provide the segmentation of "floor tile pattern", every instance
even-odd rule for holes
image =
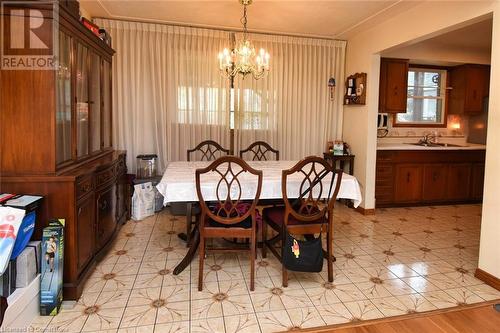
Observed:
[[[197,258],[181,275],[175,276],[171,272],[187,251],[185,243],[176,236],[184,228],[184,218],[170,215],[167,209],[142,221],[129,221],[121,230],[108,255],[100,263],[85,287],[83,295],[74,307],[64,310],[56,317],[37,317],[31,325],[35,331],[56,332],[208,332],[242,333],[281,331],[378,318],[456,306],[500,298],[500,293],[472,276],[477,266],[481,205],[473,205],[385,209],[377,209],[376,215],[364,216],[340,204],[335,211],[334,249],[337,260],[334,266],[334,282],[327,282],[326,266],[322,273],[292,273],[287,289],[281,286],[281,265],[271,254],[265,259],[257,258],[255,292],[249,292],[249,259],[244,255],[210,255],[205,262],[203,292],[197,290],[198,268]]]

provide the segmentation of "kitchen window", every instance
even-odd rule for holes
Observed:
[[[407,107],[406,113],[400,113],[395,116],[394,126],[419,127],[446,127],[446,90],[447,74],[446,70],[442,69],[414,68],[410,67],[408,74],[408,84]]]

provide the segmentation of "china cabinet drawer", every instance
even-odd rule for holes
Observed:
[[[85,177],[81,177],[83,178],[77,180],[76,189],[76,195],[77,199],[78,199],[84,196],[88,193],[92,192],[94,188],[93,183],[93,179],[90,175]]]

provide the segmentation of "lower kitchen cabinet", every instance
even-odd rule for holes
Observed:
[[[471,174],[471,164],[451,164],[448,168],[447,194],[447,198],[450,200],[466,200],[471,198],[471,188],[470,184]]]
[[[424,201],[439,201],[446,200],[447,196],[447,190],[446,183],[447,185],[448,167],[446,164],[424,164],[423,189],[423,197],[422,197]]]
[[[422,165],[416,164],[402,164],[396,166],[395,185],[394,201],[403,203],[406,202],[411,202],[420,201],[422,198],[422,183],[423,169]]]
[[[379,150],[377,153],[376,184],[375,194],[377,207],[406,206],[426,204],[446,204],[476,202],[482,200],[482,196],[484,181],[484,170],[485,150]]]
[[[485,170],[485,164],[483,163],[477,163],[472,166],[472,176],[471,197],[475,200],[481,200],[483,195],[484,180]]]

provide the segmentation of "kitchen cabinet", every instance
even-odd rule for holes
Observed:
[[[423,189],[423,200],[428,201],[438,201],[445,200],[447,194],[446,189],[448,170],[448,166],[445,164],[424,164]]]
[[[471,164],[465,163],[463,164],[453,164],[449,165],[448,170],[447,191],[446,195],[449,200],[466,200],[470,197],[471,187],[470,189],[471,169]]]
[[[381,58],[379,92],[379,113],[406,113],[407,105],[408,75],[409,61],[405,59],[401,59]]]
[[[376,191],[375,195],[377,199],[377,202],[382,204],[386,203],[390,203],[394,201],[394,166],[390,163],[384,163],[386,161],[378,160],[376,168]]]
[[[377,207],[408,206],[426,204],[447,204],[477,202],[482,199],[484,180],[484,170],[485,150],[377,150],[375,193]]]
[[[488,96],[489,92],[489,85],[490,67],[486,65],[478,65],[468,64],[466,65],[456,66],[449,71],[451,89],[449,99],[448,114],[475,114],[483,112],[483,106],[484,98]]]
[[[423,169],[422,165],[418,164],[402,164],[396,166],[395,183],[394,201],[402,203],[407,202],[414,202],[422,200],[422,183]]]
[[[471,198],[475,200],[481,200],[481,199],[483,195],[484,181],[485,169],[485,164],[481,163],[477,163],[472,165],[472,175]]]

